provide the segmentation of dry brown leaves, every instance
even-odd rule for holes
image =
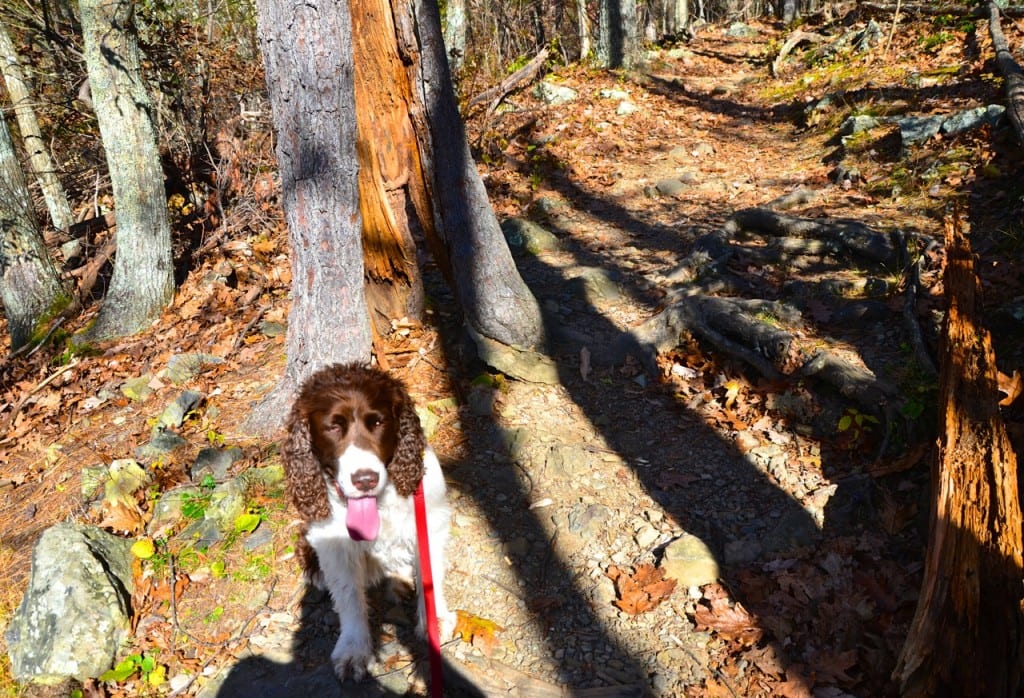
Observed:
[[[637,615],[652,609],[670,596],[676,587],[676,580],[665,578],[663,569],[654,567],[651,563],[643,563],[633,573],[614,565],[609,566],[606,574],[614,583],[619,597],[613,604],[628,615]]]

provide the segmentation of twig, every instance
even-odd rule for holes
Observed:
[[[248,334],[262,317],[266,310],[266,306],[261,306],[258,310],[257,314],[252,318],[236,339],[233,345],[232,354],[240,348]]]
[[[883,57],[887,57],[898,21],[900,17],[901,0],[897,0],[895,11],[884,51],[883,52]]]

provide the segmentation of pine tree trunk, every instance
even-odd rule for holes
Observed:
[[[71,301],[61,284],[58,273],[44,245],[21,168],[5,120],[0,112],[0,293],[8,322],[11,350],[17,350],[26,345],[42,322]]]
[[[4,26],[0,25],[0,68],[12,103],[24,146],[29,156],[29,163],[39,183],[54,227],[60,230],[68,230],[75,221],[63,187],[57,175],[55,166],[48,151],[32,106],[31,93],[18,59],[15,48]]]
[[[360,203],[367,300],[371,319],[379,334],[390,332],[390,319],[406,317],[419,321],[423,319],[425,296],[418,265],[414,234],[425,238],[424,226],[433,227],[433,213],[413,128],[409,117],[412,89],[397,49],[393,19],[389,0],[351,0],[352,16]]]
[[[922,589],[914,619],[894,675],[904,696],[1015,697],[1020,683],[1024,626],[1022,622],[1022,520],[1018,494],[1016,458],[999,412],[995,361],[990,335],[980,321],[980,291],[969,243],[959,221],[953,216],[946,223],[947,265],[945,279],[948,312],[940,356],[940,448],[933,474],[934,501]]]
[[[172,299],[174,290],[170,229],[163,178],[151,105],[142,75],[131,0],[81,0],[80,7],[86,61],[94,106],[106,156],[115,204],[117,247],[112,279],[98,317],[90,332],[91,338],[100,339],[128,335],[146,328]]]
[[[277,139],[277,155],[282,185],[282,203],[288,225],[292,251],[293,295],[286,342],[287,360],[285,375],[274,389],[254,410],[244,426],[255,433],[270,433],[281,423],[300,383],[316,369],[330,363],[370,359],[371,339],[364,289],[357,176],[356,123],[350,14],[347,0],[261,0],[257,3],[259,34]]]

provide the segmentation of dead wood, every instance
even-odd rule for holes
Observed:
[[[1007,103],[1007,116],[1014,128],[1019,142],[1024,144],[1024,72],[1014,58],[1000,25],[1000,11],[995,2],[988,2],[989,18],[989,26],[997,63],[1004,78]]]
[[[761,207],[738,210],[726,225],[726,231],[732,234],[749,231],[776,236],[786,236],[798,238],[814,238],[832,244],[836,253],[847,252],[852,253],[868,261],[887,266],[894,266],[898,261],[897,251],[889,235],[875,231],[860,222],[840,219],[815,220],[786,215]]]
[[[998,408],[997,371],[991,336],[981,321],[980,284],[976,274],[969,240],[956,214],[947,219],[945,288],[948,310],[940,350],[939,413],[939,450],[932,476],[933,502],[923,582],[915,615],[893,676],[903,697],[943,695],[1001,697],[1018,696],[1024,653],[1024,615],[1022,611],[1022,520],[1018,491],[1016,456]]]
[[[540,70],[550,53],[549,49],[545,47],[532,59],[524,66],[507,77],[499,84],[481,93],[470,99],[467,105],[468,110],[481,103],[489,102],[486,112],[487,116],[494,112],[502,100],[522,83],[532,81]]]
[[[791,33],[780,49],[779,53],[771,65],[771,74],[777,76],[785,59],[792,50],[802,43],[821,43],[827,40],[825,36],[812,32],[808,32],[798,29]]]

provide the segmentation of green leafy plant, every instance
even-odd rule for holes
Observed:
[[[838,421],[837,428],[838,432],[848,436],[851,449],[859,444],[872,431],[872,425],[879,425],[879,420],[872,415],[863,413],[853,407],[848,407]]]
[[[206,511],[212,500],[212,491],[216,485],[216,480],[212,475],[206,474],[199,484],[200,491],[196,493],[184,493],[181,500],[182,508],[182,515],[189,519],[202,519],[205,515]]]
[[[147,654],[131,654],[120,662],[112,669],[101,675],[99,679],[106,682],[123,682],[140,673],[142,681],[147,685],[154,687],[163,685],[166,680],[166,666],[158,663],[153,655]]]

